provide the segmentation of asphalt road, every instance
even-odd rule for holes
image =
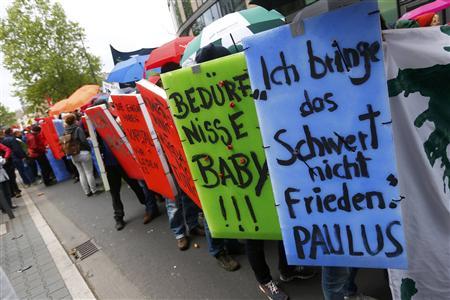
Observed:
[[[88,236],[93,238],[113,264],[117,266],[129,281],[133,283],[144,296],[154,299],[264,299],[257,288],[257,283],[250,268],[245,255],[236,256],[242,267],[238,272],[226,272],[218,266],[214,258],[209,256],[205,239],[196,237],[193,242],[200,244],[199,248],[191,247],[188,251],[182,252],[177,249],[175,240],[169,228],[165,208],[160,205],[162,215],[147,225],[141,224],[144,210],[127,186],[122,184],[122,197],[125,208],[127,225],[123,231],[117,232],[114,228],[110,195],[106,193],[90,198],[84,196],[80,186],[69,181],[47,188],[41,187],[37,188],[45,193],[46,198],[64,215]],[[388,284],[383,270],[361,269],[356,280],[360,291],[378,299],[391,299]],[[320,284],[320,274],[314,278],[306,281],[298,280],[280,286],[289,294],[291,299],[322,299]],[[271,268],[273,277],[278,279],[276,242],[266,242],[266,256]],[[49,224],[54,228],[59,224]],[[121,282],[113,282],[116,287]],[[46,217],[45,211],[41,212]]]

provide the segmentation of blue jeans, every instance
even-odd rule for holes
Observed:
[[[215,257],[221,252],[226,251],[234,251],[238,252],[239,250],[242,246],[236,239],[229,239],[213,238],[209,229],[209,227],[207,223],[206,218],[204,218],[204,222],[205,236],[208,244],[208,248],[209,254]]]
[[[345,296],[350,296],[355,295],[357,291],[357,287],[354,281],[358,270],[357,268],[341,267],[322,267],[322,287],[325,300],[343,300]]]
[[[169,220],[169,225],[177,240],[186,236],[189,231],[193,229],[199,225],[198,221],[198,217],[199,209],[195,204],[185,193],[181,192],[174,201],[166,199],[166,208]]]
[[[32,183],[33,181],[33,180],[30,173],[26,168],[23,160],[14,158],[13,160],[13,164],[18,171],[21,177],[24,184],[28,185]]]
[[[147,188],[145,181],[139,179],[138,183],[141,187],[143,191],[145,198],[144,203],[146,212],[150,214],[156,213],[160,213],[156,202],[155,193]]]

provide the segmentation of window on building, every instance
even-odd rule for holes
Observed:
[[[187,20],[193,13],[193,9],[192,8],[191,1],[189,0],[188,1],[185,0],[180,2],[182,2],[183,9]]]

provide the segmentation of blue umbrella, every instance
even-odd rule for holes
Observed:
[[[109,74],[107,80],[109,82],[113,82],[124,83],[138,81],[144,78],[145,70],[144,66],[147,59],[149,55],[139,55],[141,56],[136,56],[129,59],[125,61],[117,63]]]

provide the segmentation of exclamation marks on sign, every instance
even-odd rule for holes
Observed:
[[[224,201],[222,196],[220,196],[219,200],[222,216],[223,216],[225,221],[227,221],[227,215],[226,210],[224,205]],[[230,224],[226,223],[225,227],[229,227],[229,225]]]
[[[246,201],[238,202],[235,196],[231,196],[231,200],[236,216],[238,223],[238,228],[241,233],[245,231],[243,224],[242,226],[242,221],[248,222],[246,218],[247,214],[242,215],[243,209],[247,208],[252,221],[253,221],[255,227],[254,228],[255,232],[259,231],[258,221],[256,217],[255,211],[249,196],[245,195],[244,200]],[[225,226],[228,227],[230,226],[227,211],[225,206],[225,202],[223,196],[220,196],[219,199],[220,210],[225,222]],[[239,202],[241,205],[241,207],[239,207]]]
[[[246,194],[245,199],[246,203],[248,208],[253,221],[255,224],[255,231],[259,231],[259,226],[257,226],[257,221],[256,216],[254,211],[250,200],[248,196]]]
[[[244,229],[241,223],[241,217],[239,208],[236,200],[234,196],[230,197],[232,198],[233,205],[235,209],[237,218],[239,222],[239,229],[242,233],[244,230]]]

